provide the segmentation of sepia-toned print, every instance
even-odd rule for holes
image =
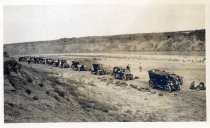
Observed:
[[[77,5],[55,6],[4,6],[4,13],[4,105],[4,122],[7,123],[76,122],[172,122],[195,121],[206,121],[206,50],[205,27],[205,5],[178,5],[166,5]]]

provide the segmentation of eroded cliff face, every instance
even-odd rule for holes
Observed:
[[[15,55],[38,54],[45,54],[68,53],[78,53],[101,52],[148,52],[154,51],[154,52],[158,51],[162,52],[166,51],[181,52],[188,52],[201,51],[205,52],[205,30],[197,30],[193,31],[185,31],[175,32],[153,33],[131,34],[122,35],[106,36],[85,37],[75,38],[64,38],[56,40],[48,41],[27,42],[23,43],[9,44],[4,44],[4,51],[8,52],[10,56],[11,55]]]

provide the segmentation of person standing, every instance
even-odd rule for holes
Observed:
[[[130,71],[130,66],[129,63],[126,67],[127,70]]]
[[[142,72],[142,66],[140,62],[139,71]]]

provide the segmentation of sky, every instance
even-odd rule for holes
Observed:
[[[205,5],[201,4],[146,4],[144,5],[32,5],[4,6],[3,27],[3,40],[4,44],[11,43],[28,42],[32,41],[51,40],[62,38],[80,37],[89,36],[117,35],[120,34],[143,33],[156,32],[162,32],[186,30],[205,29]]]

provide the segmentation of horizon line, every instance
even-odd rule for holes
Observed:
[[[200,30],[206,30],[206,28],[199,28],[199,29],[183,30],[166,31],[152,32],[135,33],[120,34],[106,35],[102,35],[90,36],[92,35],[87,36],[73,37],[75,36],[69,37],[61,37],[56,39],[40,40],[29,41],[19,42],[7,43],[3,43],[3,45],[11,44],[15,44],[30,43],[40,42],[49,41],[53,41],[62,39],[66,39],[79,38],[94,37],[100,37],[115,36],[126,35],[141,34],[147,34],[162,33],[166,33],[181,32],[193,31]]]

